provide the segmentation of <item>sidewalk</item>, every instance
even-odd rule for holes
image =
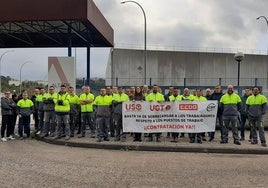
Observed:
[[[210,153],[215,153],[238,154],[268,154],[268,147],[263,147],[259,142],[257,145],[253,145],[248,141],[249,135],[249,131],[246,131],[246,141],[241,141],[241,145],[237,145],[233,144],[232,132],[229,130],[229,143],[225,144],[220,144],[220,131],[216,131],[215,139],[211,142],[204,140],[202,144],[196,143],[189,143],[188,134],[185,134],[185,138],[179,138],[179,141],[177,143],[171,142],[172,138],[166,138],[166,133],[162,134],[161,142],[150,142],[146,141],[146,138],[142,137],[142,142],[133,142],[133,137],[128,133],[126,142],[120,142],[122,141],[115,142],[114,138],[110,138],[109,137],[110,141],[103,141],[98,143],[96,138],[90,138],[89,134],[86,134],[86,137],[82,138],[77,138],[78,134],[66,142],[64,138],[55,140],[51,137],[42,138],[35,134],[36,139],[52,144],[68,146],[75,147],[89,148],[106,149],[120,150],[127,151],[131,150],[138,151],[151,151],[174,152],[187,152]],[[266,139],[268,139],[268,134],[266,130]],[[209,139],[206,133],[207,139]]]

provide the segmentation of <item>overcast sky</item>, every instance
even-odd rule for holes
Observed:
[[[136,0],[143,8],[146,14],[147,22],[147,45],[155,47],[159,46],[168,47],[174,46],[178,47],[213,48],[236,49],[249,53],[252,51],[257,52],[266,53],[268,48],[268,26],[264,19],[256,20],[257,17],[262,15],[268,17],[268,0],[164,0]],[[129,46],[133,45],[143,47],[144,43],[144,19],[141,10],[136,4],[132,3],[121,4],[119,0],[94,0],[95,3],[114,30],[114,38],[115,46]],[[2,60],[1,67],[1,75],[19,79],[20,66],[27,61],[33,62],[25,65],[22,70],[22,80],[47,80],[47,56],[67,56],[67,48],[65,49],[18,49],[5,55]],[[105,77],[106,65],[108,60],[109,48],[91,48],[91,77]],[[76,51],[77,63],[77,77],[86,77],[86,50],[78,47]],[[0,54],[4,53],[8,49],[0,49]],[[75,50],[73,50],[73,55],[75,54]]]

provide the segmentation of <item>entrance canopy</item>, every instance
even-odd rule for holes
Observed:
[[[1,0],[0,5],[0,48],[27,48],[50,47],[113,47],[114,43],[113,35],[114,35],[112,28],[96,6],[92,0],[14,0]]]

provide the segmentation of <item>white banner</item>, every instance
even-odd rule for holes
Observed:
[[[206,101],[188,101],[166,102],[161,103],[157,102],[146,102],[142,101],[130,102],[124,102],[122,106],[123,126],[123,132],[141,132],[145,133],[166,132],[181,132],[190,133],[207,132],[211,132],[215,131],[216,118],[218,106],[217,101],[211,100]]]

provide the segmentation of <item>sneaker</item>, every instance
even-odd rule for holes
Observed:
[[[15,140],[15,138],[11,135],[6,139],[11,140]]]
[[[244,138],[240,138],[240,141],[244,141],[245,139]]]
[[[252,141],[251,144],[256,145],[254,144],[258,144],[258,141]]]
[[[200,140],[198,140],[197,143],[202,144],[202,141]]]
[[[220,143],[222,144],[224,144],[229,143],[225,140],[221,140]]]
[[[37,135],[41,134],[41,131],[39,131],[36,133]]]
[[[261,146],[266,147],[267,147],[267,144],[263,142],[262,144],[261,142]]]
[[[104,138],[104,141],[111,141],[107,138]]]
[[[190,140],[189,143],[194,143],[196,141],[194,140]]]
[[[1,141],[6,142],[7,142],[7,139],[3,137],[2,139],[1,137]]]
[[[207,141],[205,137],[204,138],[203,136],[202,141]]]
[[[241,144],[237,139],[236,141],[235,139],[234,144],[238,145],[242,145]]]
[[[214,140],[214,138],[210,138],[209,141],[210,142]]]

